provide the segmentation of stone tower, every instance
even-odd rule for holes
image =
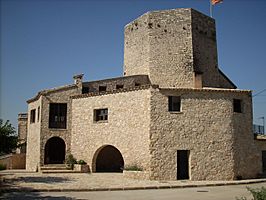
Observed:
[[[27,113],[19,113],[18,116],[18,137],[21,141],[22,140],[26,141],[27,139],[27,123],[28,117]]]
[[[148,12],[129,24],[125,28],[124,59],[124,75],[127,76],[139,74],[144,74],[149,75],[152,84],[158,84],[161,88],[170,87],[178,88],[182,87],[189,88],[214,87],[223,88],[236,88],[234,84],[218,69],[217,52],[215,21],[211,18],[200,13],[192,9],[175,9],[171,10]]]

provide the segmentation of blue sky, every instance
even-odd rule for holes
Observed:
[[[13,125],[17,127],[17,113],[22,112],[27,112],[26,100],[32,97],[40,90],[73,83],[72,76],[79,73],[85,73],[85,80],[94,80],[122,76],[123,60],[123,29],[125,25],[147,11],[178,8],[186,8],[190,7],[209,15],[209,0],[203,0],[1,0],[1,35],[0,96],[0,117],[5,120],[10,120]],[[266,55],[266,0],[224,0],[224,3],[216,5],[214,9],[214,18],[216,18],[219,67],[240,89],[252,89],[254,94],[266,88],[266,67],[265,63]],[[254,120],[257,123],[263,124],[258,118],[266,115],[266,91],[253,98]]]

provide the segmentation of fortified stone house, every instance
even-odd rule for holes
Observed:
[[[250,90],[239,90],[223,73],[218,67],[217,54],[215,20],[192,9],[174,9],[170,10],[148,12],[125,26],[124,59],[124,76],[116,78],[87,82],[83,82],[83,75],[74,76],[74,84],[41,91],[34,97],[28,101],[27,146],[26,170],[34,171],[44,165],[64,162],[66,153],[71,153],[78,159],[83,159],[89,164],[92,172],[119,172],[130,166],[137,166],[144,170],[139,175],[154,180],[174,180],[179,179],[202,180],[230,180],[240,178],[255,178],[265,170],[266,164],[262,162],[262,158],[266,151],[266,141],[254,139],[252,128],[252,96]]]

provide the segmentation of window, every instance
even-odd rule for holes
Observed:
[[[105,89],[108,87],[104,86],[99,86],[99,92],[103,92],[107,90]]]
[[[35,123],[35,121],[36,109],[34,109],[30,111],[30,123]]]
[[[137,87],[140,86],[140,83],[135,83],[136,88]]]
[[[99,121],[107,121],[108,119],[108,109],[98,109],[94,110],[94,121],[98,122]]]
[[[181,109],[181,97],[179,96],[169,96],[168,99],[169,111],[174,111],[179,112],[181,111],[180,107]]]
[[[233,110],[234,112],[241,113],[242,111],[242,100],[238,99],[233,99]]]
[[[82,90],[82,94],[89,93],[90,92],[90,88],[88,87],[83,87]]]
[[[66,129],[67,115],[67,104],[65,103],[50,103],[49,118],[49,128],[55,128]]]
[[[38,111],[37,116],[37,122],[39,122],[40,116],[40,107],[39,105],[38,109],[37,113]]]
[[[116,85],[116,89],[123,89],[124,86],[122,85]]]

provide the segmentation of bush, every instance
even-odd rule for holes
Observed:
[[[124,170],[129,171],[143,171],[143,168],[135,164],[133,165],[131,165],[125,166]]]
[[[16,133],[15,129],[10,123],[8,119],[5,123],[1,118],[0,120],[0,155],[3,154],[3,155],[6,154],[10,153],[15,149],[17,148],[18,138],[18,136],[14,133]]]
[[[82,165],[88,164],[83,160],[80,160],[76,163]]]
[[[259,189],[255,189],[247,188],[252,194],[254,198],[254,200],[266,200],[266,188],[263,187]]]
[[[75,163],[76,165],[77,163],[76,157],[75,159],[74,156],[71,154],[67,154],[66,156],[65,163],[66,164],[68,168],[73,169]]]
[[[0,170],[5,170],[6,168],[6,166],[1,164],[0,165]]]
[[[253,198],[252,200],[266,200],[266,188],[262,187],[263,188],[258,188],[254,189],[247,187],[247,190],[252,194]],[[247,198],[246,197],[243,197],[239,198],[235,198],[238,200],[247,200]]]

